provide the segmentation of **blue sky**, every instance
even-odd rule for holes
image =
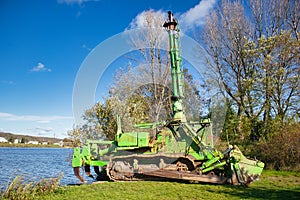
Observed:
[[[179,18],[185,22],[186,29],[190,29],[194,26],[202,26],[205,22],[205,16],[212,8],[216,4],[216,0],[191,0],[187,1],[173,0],[97,0],[92,1],[86,0],[28,0],[24,1],[16,0],[1,0],[0,5],[0,92],[0,131],[31,135],[57,137],[62,138],[67,137],[66,132],[72,129],[74,122],[72,107],[72,96],[75,79],[83,61],[98,44],[115,35],[124,31],[134,24],[138,25],[139,16],[145,11],[151,9],[155,11],[166,12],[170,10],[174,11]],[[106,81],[113,77],[113,70],[105,74]]]

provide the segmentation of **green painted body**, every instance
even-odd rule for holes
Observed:
[[[75,147],[73,152],[72,165],[73,169],[75,167],[80,167],[82,164],[82,156],[80,150],[80,148],[79,147]]]
[[[87,140],[81,154],[79,148],[74,148],[74,154],[72,163],[73,167],[77,167],[81,165],[80,158],[86,165],[95,166],[99,166],[105,168],[114,157],[136,155],[136,154],[149,155],[154,157],[157,155],[174,158],[174,163],[184,159],[192,161],[194,170],[199,174],[220,173],[228,178],[227,182],[245,184],[250,181],[256,179],[261,173],[264,167],[264,163],[258,161],[247,159],[237,147],[230,147],[223,152],[219,151],[214,148],[212,126],[210,119],[202,119],[197,122],[187,122],[186,119],[183,106],[184,94],[183,90],[184,86],[182,63],[179,48],[179,31],[177,28],[177,23],[169,12],[169,21],[164,24],[169,34],[172,82],[173,108],[172,114],[173,118],[170,122],[161,122],[138,124],[133,127],[135,130],[131,132],[122,132],[120,117],[117,117],[118,128],[114,141],[103,141]],[[138,160],[131,164],[135,170],[138,168],[138,163],[142,162]],[[161,162],[158,166],[164,166]]]
[[[171,62],[172,87],[172,91],[173,105],[172,110],[173,108],[173,120],[178,120],[184,122],[186,122],[186,118],[185,118],[183,102],[184,94],[184,76],[182,68],[182,59],[180,55],[179,46],[180,40],[179,33],[179,29],[177,29],[177,23],[174,19],[174,21],[170,21],[169,24],[165,24],[165,28],[168,30],[169,34],[169,39],[170,51],[169,51]],[[174,28],[169,28],[172,26]]]

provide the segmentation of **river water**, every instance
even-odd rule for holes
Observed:
[[[47,178],[58,177],[60,173],[63,173],[63,176],[61,180],[61,185],[75,184],[79,182],[73,173],[73,169],[71,165],[71,160],[73,152],[73,149],[65,148],[0,148],[0,189],[5,188],[10,181],[18,175],[24,175],[26,180],[38,181],[43,178]],[[85,178],[86,180],[91,181],[86,176]]]

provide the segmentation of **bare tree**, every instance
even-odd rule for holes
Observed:
[[[156,12],[150,10],[143,12],[143,16],[144,22],[141,29],[135,35],[131,35],[131,43],[135,48],[139,49],[140,57],[135,55],[132,60],[136,62],[136,64],[140,70],[136,79],[140,79],[146,85],[141,85],[137,91],[145,97],[151,97],[147,100],[149,108],[151,121],[160,121],[171,117],[172,110],[171,93],[171,89],[170,60],[168,51],[169,49],[169,42],[167,32],[161,27],[166,19],[166,15],[160,11]],[[187,113],[191,113],[187,117],[191,120],[199,119],[200,111],[200,105],[202,101],[199,91],[199,87],[196,82],[195,78],[185,69],[185,88],[186,92],[185,101],[186,102],[185,106]]]
[[[203,36],[203,40],[205,44],[206,51],[210,57],[210,65],[212,66],[221,82],[228,96],[234,101],[237,108],[237,112],[240,119],[244,113],[250,118],[254,116],[253,99],[248,94],[251,90],[255,73],[253,64],[249,61],[245,55],[245,38],[248,38],[252,36],[251,24],[244,14],[244,8],[240,3],[236,2],[223,1],[221,7],[217,10],[211,13],[210,18],[208,18]]]
[[[256,57],[259,57],[258,67],[260,72],[261,88],[264,95],[264,110],[263,115],[264,129],[267,129],[272,112],[283,121],[286,115],[295,104],[299,105],[298,91],[299,85],[299,79],[297,73],[299,73],[299,43],[300,3],[296,0],[276,0],[272,1],[252,0],[250,2],[253,23],[256,29],[254,40],[257,46]]]
[[[287,113],[291,113],[294,105],[299,105],[299,14],[299,1],[291,0],[273,0],[275,1],[253,0],[250,1],[250,9],[244,9],[244,5],[237,1],[226,1],[224,0],[216,11],[212,12],[208,19],[203,36],[205,48],[209,56],[208,63],[222,84],[226,96],[230,97],[236,107],[238,118],[245,116],[250,120],[252,127],[256,127],[259,119],[263,119],[263,130],[269,126],[268,122],[273,118],[279,117],[283,120]]]
[[[150,95],[151,97],[151,101],[148,106],[150,110],[151,121],[159,121],[162,113],[166,114],[171,112],[163,112],[166,111],[170,111],[171,108],[170,103],[170,89],[169,91],[170,71],[167,51],[163,51],[167,49],[167,44],[166,31],[162,27],[164,21],[166,16],[160,12],[154,12],[153,10],[149,10],[142,13],[143,22],[144,23],[137,27],[141,29],[131,36],[130,44],[139,50],[138,54],[135,54],[134,57],[128,57],[138,66],[139,70],[136,79],[140,79],[139,83],[144,83],[144,85],[140,85],[137,92],[141,93],[145,96]]]

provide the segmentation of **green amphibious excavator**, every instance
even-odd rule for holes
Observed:
[[[88,176],[92,176],[90,173],[90,166],[94,167],[95,171],[100,179],[109,179],[113,181],[154,180],[185,180],[195,182],[203,182],[217,184],[223,184],[227,183],[232,184],[248,185],[259,177],[264,167],[264,163],[257,160],[252,160],[245,157],[237,146],[229,146],[226,150],[222,151],[216,150],[213,145],[212,125],[209,118],[201,119],[196,123],[190,123],[186,120],[183,103],[184,97],[183,90],[184,84],[182,66],[182,60],[180,56],[179,45],[179,34],[178,23],[174,18],[172,13],[168,11],[168,20],[163,25],[168,32],[169,36],[169,50],[171,62],[172,86],[172,97],[173,103],[172,116],[172,120],[160,123],[137,124],[133,132],[122,132],[121,127],[121,119],[117,117],[118,129],[114,141],[87,140],[83,148],[76,147],[73,154],[72,165],[76,176],[82,181],[84,181],[79,172],[80,167],[84,167]]]

